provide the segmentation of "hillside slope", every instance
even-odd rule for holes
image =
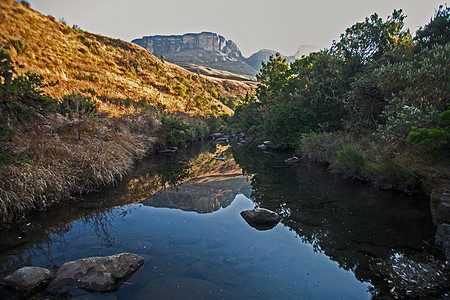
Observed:
[[[172,146],[183,145],[200,137],[209,131],[206,122],[200,117],[234,112],[223,103],[235,105],[252,88],[248,83],[231,80],[213,79],[192,73],[180,67],[160,60],[141,47],[133,44],[72,28],[30,9],[27,5],[11,0],[0,0],[0,226],[20,220],[27,212],[43,209],[62,201],[70,203],[73,196],[101,188],[120,180],[122,176],[132,169],[135,162],[150,153],[168,145]]]
[[[20,73],[29,71],[43,75],[47,82],[52,84],[45,88],[45,92],[54,97],[59,98],[71,92],[95,91],[96,99],[102,101],[102,110],[116,111],[109,104],[115,99],[127,99],[138,100],[145,98],[151,104],[163,107],[172,112],[179,111],[191,114],[232,113],[232,111],[217,99],[217,94],[227,98],[239,98],[252,88],[244,82],[208,80],[170,63],[162,61],[135,44],[86,32],[76,27],[71,28],[49,16],[45,16],[16,1],[10,0],[1,0],[0,5],[0,46],[8,50]]]

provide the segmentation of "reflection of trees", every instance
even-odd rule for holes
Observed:
[[[298,234],[302,240],[311,244],[316,251],[321,251],[346,270],[352,270],[360,281],[370,281],[379,293],[388,293],[387,284],[375,274],[373,266],[381,259],[388,259],[396,253],[411,255],[424,252],[428,243],[433,244],[434,231],[426,200],[419,197],[409,198],[405,195],[375,190],[370,186],[358,183],[329,174],[319,166],[310,166],[303,164],[293,166],[285,164],[283,154],[264,153],[258,149],[249,149],[247,153],[234,153],[236,162],[243,168],[245,173],[254,174],[251,181],[252,191],[251,197],[258,205],[291,216],[284,218],[283,223]]]

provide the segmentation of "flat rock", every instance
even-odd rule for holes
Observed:
[[[49,291],[54,292],[66,285],[82,288],[89,291],[102,292],[107,292],[117,290],[121,285],[126,277],[136,271],[144,262],[144,258],[138,255],[130,253],[123,253],[104,257],[93,257],[85,258],[74,261],[67,262],[63,264],[56,274],[54,279],[49,286]]]
[[[5,277],[2,281],[2,284],[22,291],[30,291],[43,285],[49,282],[50,276],[51,278],[51,273],[48,269],[34,266],[30,266],[28,267],[24,267],[15,271],[15,272],[10,275]]]
[[[277,225],[282,218],[278,213],[262,208],[256,208],[250,210],[242,211],[240,214],[249,225],[259,230],[266,230],[271,229]]]

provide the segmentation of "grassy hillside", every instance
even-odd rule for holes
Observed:
[[[218,100],[218,95],[228,98],[241,98],[251,87],[244,82],[206,79],[167,62],[163,62],[142,48],[134,44],[86,32],[76,27],[71,28],[49,16],[45,16],[29,8],[25,5],[12,0],[1,0],[0,5],[0,46],[8,50],[20,73],[29,71],[43,75],[48,83],[54,83],[44,89],[49,95],[57,98],[74,91],[91,92],[101,105],[101,110],[117,114],[120,110],[115,104],[120,99],[140,100],[144,98],[151,104],[160,106],[172,112],[176,111],[204,115],[209,113],[220,114],[233,112]]]
[[[207,132],[208,128],[202,117],[210,115],[231,114],[233,109],[223,104],[233,105],[251,89],[248,83],[229,80],[207,78],[190,72],[175,65],[162,61],[137,45],[97,35],[70,27],[31,9],[25,4],[10,0],[0,0],[0,225],[18,220],[27,212],[48,207],[54,203],[70,199],[73,195],[85,193],[120,180],[133,166],[134,162],[153,150],[168,144],[183,144]]]

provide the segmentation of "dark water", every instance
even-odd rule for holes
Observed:
[[[417,196],[411,197],[398,193],[377,190],[367,185],[329,174],[321,166],[304,164],[289,165],[284,163],[289,153],[267,153],[257,149],[232,148],[224,145],[205,144],[189,149],[178,155],[155,155],[141,163],[123,182],[115,187],[61,205],[44,213],[37,213],[15,228],[1,231],[0,254],[0,278],[23,266],[36,265],[56,271],[64,262],[90,256],[101,256],[124,252],[137,253],[145,258],[145,263],[116,293],[94,294],[75,289],[66,289],[70,297],[88,299],[368,299],[374,296],[389,296],[390,288],[382,276],[375,271],[376,264],[397,256],[428,256],[435,248],[433,241],[434,230],[426,199]],[[251,227],[240,217],[240,212],[257,206],[280,212],[285,218],[274,228],[263,232]],[[0,289],[0,298],[8,299],[17,295],[5,289]],[[213,160],[213,156],[227,157],[227,161]]]

